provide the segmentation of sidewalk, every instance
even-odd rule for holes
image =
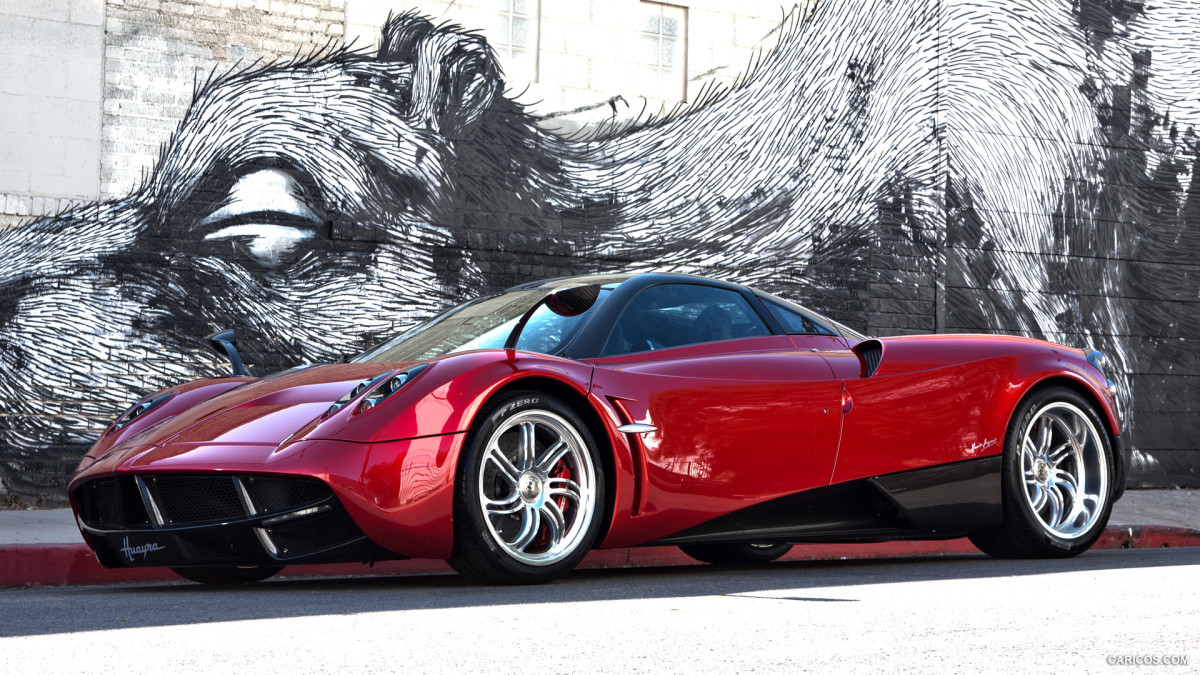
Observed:
[[[104,583],[156,580],[180,580],[168,570],[157,568],[102,569],[84,543],[69,509],[0,511],[0,587]],[[1106,532],[1094,549],[1200,546],[1200,490],[1129,490],[1115,506]],[[783,560],[859,559],[975,553],[979,552],[965,538],[946,541],[796,546]],[[443,561],[425,560],[379,562],[372,567],[355,563],[331,565],[297,566],[285,569],[282,576],[386,575],[440,573],[451,571]],[[593,551],[580,567],[635,567],[698,564],[672,546]]]

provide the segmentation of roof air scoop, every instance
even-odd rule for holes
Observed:
[[[220,357],[228,359],[231,365],[233,376],[251,376],[249,370],[245,367],[237,350],[235,331],[228,329],[209,335],[206,339],[212,351]]]

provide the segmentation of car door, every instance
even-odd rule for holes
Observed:
[[[637,480],[634,514],[661,537],[744,507],[830,482],[840,425],[841,384],[819,353],[798,350],[788,335],[774,335],[744,295],[733,289],[689,283],[666,283],[645,288],[621,311],[602,356],[594,359],[593,395],[606,397],[627,424],[649,425],[644,433],[629,433]]]

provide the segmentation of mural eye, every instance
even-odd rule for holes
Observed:
[[[313,238],[321,231],[323,220],[307,202],[304,189],[290,173],[276,169],[262,169],[239,177],[230,188],[228,195],[214,212],[199,221],[198,225],[205,233],[202,239],[206,242],[226,242],[234,244],[241,252],[264,266],[274,267],[291,262],[304,250],[304,242]]]

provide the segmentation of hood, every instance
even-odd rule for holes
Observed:
[[[412,363],[372,363],[323,365],[291,370],[254,380],[224,392],[156,423],[112,448],[103,458],[125,466],[139,465],[183,454],[195,449],[206,448],[205,454],[218,453],[223,461],[232,459],[223,448],[236,447],[236,458],[244,462],[256,462],[301,429],[326,412],[332,404],[364,380],[409,367]],[[256,446],[263,448],[264,453],[246,452]]]

